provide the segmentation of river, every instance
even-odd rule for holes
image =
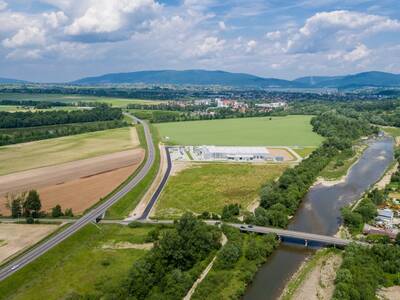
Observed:
[[[368,188],[379,180],[393,159],[393,141],[390,137],[381,139],[368,141],[368,147],[363,153],[359,160],[352,166],[345,181],[331,186],[325,186],[321,184],[313,186],[309,191],[288,228],[294,230],[327,235],[333,235],[337,232],[341,222],[340,215],[340,208],[353,202],[359,199]],[[264,300],[277,299],[282,292],[286,284],[297,270],[305,259],[314,253],[314,250],[298,245],[282,244],[260,269],[256,275],[252,283],[248,288],[243,298],[245,300]]]

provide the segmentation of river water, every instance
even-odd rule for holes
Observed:
[[[341,223],[340,214],[340,208],[359,199],[363,193],[380,178],[393,159],[393,140],[389,138],[384,138],[377,140],[372,140],[368,141],[368,147],[364,152],[361,157],[351,168],[345,181],[331,186],[317,185],[312,187],[303,201],[296,215],[292,220],[288,228],[294,230],[327,235],[334,235],[337,231]],[[301,245],[282,244],[261,268],[256,275],[253,282],[248,288],[243,298],[245,300],[264,300],[277,299],[283,290],[286,284],[306,258],[314,253],[314,250],[306,248]]]

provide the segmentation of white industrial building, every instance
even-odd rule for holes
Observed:
[[[214,146],[200,146],[198,147],[194,147],[193,150],[197,157],[201,158],[201,160],[217,160],[240,161],[264,161],[273,160],[273,158],[270,154],[267,148],[263,147],[236,147]]]

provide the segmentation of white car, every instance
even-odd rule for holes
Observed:
[[[15,265],[11,267],[11,270],[16,270],[19,266],[20,265]]]

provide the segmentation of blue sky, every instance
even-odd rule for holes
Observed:
[[[289,79],[307,75],[334,75],[376,70],[400,73],[400,0],[371,1],[367,0],[233,0],[224,1],[208,0],[15,0],[0,0],[0,76],[43,82],[61,82],[103,73],[158,69],[217,69],[235,72],[245,72],[267,77],[275,77]]]

